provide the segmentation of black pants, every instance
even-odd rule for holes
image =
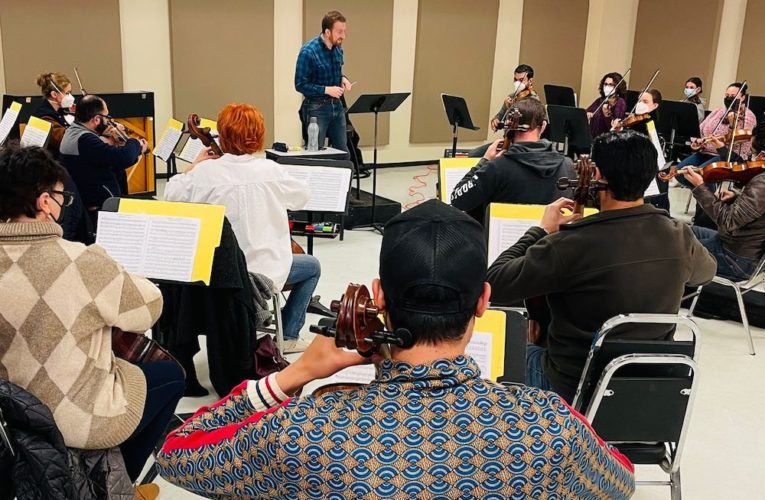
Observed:
[[[183,372],[180,366],[174,362],[164,361],[162,362],[140,363],[136,365],[142,370],[146,379],[147,391],[143,415],[139,425],[130,437],[119,446],[121,450],[129,477],[133,481],[137,480],[147,460],[155,448],[172,417],[178,402],[183,395],[185,384]]]

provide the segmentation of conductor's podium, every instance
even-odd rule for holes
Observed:
[[[154,119],[155,113],[153,92],[138,91],[121,93],[95,93],[106,102],[110,115],[118,122],[124,125],[131,133],[131,137],[146,139],[153,150],[155,143],[155,134]],[[136,164],[127,170],[129,194],[156,194],[156,172],[155,157],[151,154],[141,156]],[[43,96],[11,95],[3,95],[2,108],[3,115],[14,101],[22,104],[17,122],[10,132],[9,139],[19,139],[23,130],[31,115],[43,101]],[[78,103],[82,96],[75,96]]]

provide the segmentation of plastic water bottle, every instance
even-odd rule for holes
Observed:
[[[319,132],[319,128],[316,117],[311,117],[310,122],[307,129],[308,140],[307,147],[307,151],[311,152],[315,152],[319,150],[318,140]]]

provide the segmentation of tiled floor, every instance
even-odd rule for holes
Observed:
[[[765,414],[765,392],[761,386],[765,376],[765,329],[752,328],[758,356],[749,356],[740,323],[698,320],[702,330],[701,379],[682,468],[683,492],[688,499],[730,499],[763,498],[761,457],[765,442],[761,412]],[[381,237],[376,233],[368,231],[348,231],[343,242],[332,240],[317,241],[314,253],[322,262],[322,277],[317,290],[325,303],[340,296],[349,282],[369,284],[376,275]],[[399,201],[404,205],[421,198],[409,196],[409,187],[417,185],[412,176],[419,175],[428,186],[418,189],[427,198],[435,196],[435,173],[424,166],[380,170],[378,180],[379,194]],[[639,486],[634,499],[668,499],[670,491],[665,487]],[[162,499],[198,498],[159,479]],[[185,399],[180,402],[179,412],[190,412],[217,399],[211,396],[207,398]],[[637,469],[637,480],[663,479],[665,475],[657,469],[648,467]],[[671,193],[674,207],[684,208],[688,191],[672,188]],[[210,389],[203,351],[196,359],[200,379]],[[318,318],[309,315],[303,335],[310,336],[306,326]],[[367,190],[372,184],[366,179]],[[680,212],[677,217],[688,218]]]

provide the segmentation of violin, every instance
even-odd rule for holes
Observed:
[[[747,184],[751,179],[765,171],[765,161],[758,160],[744,163],[737,163],[725,161],[720,161],[712,163],[703,167],[685,167],[679,170],[675,165],[670,168],[669,173],[661,172],[658,175],[661,180],[666,181],[688,170],[694,171],[700,174],[706,183],[714,183],[727,181],[731,181],[740,184]]]
[[[647,114],[636,114],[632,113],[619,122],[619,129],[628,128],[651,119],[651,115],[646,113]]]
[[[534,91],[531,83],[529,83],[525,89],[517,93],[508,95],[505,100],[505,104],[508,108],[515,103],[525,99],[533,95]]]
[[[508,110],[504,118],[502,127],[505,131],[504,135],[503,150],[507,151],[510,146],[513,142],[515,132],[528,130],[528,125],[520,126],[519,121],[522,115],[516,107]]]
[[[213,136],[210,127],[201,127],[201,119],[197,114],[191,113],[187,119],[187,125],[190,137],[197,139],[206,147],[210,148],[215,155],[219,156],[223,156],[223,152]],[[306,254],[305,250],[293,239],[291,237],[291,249],[293,254]]]
[[[698,151],[708,143],[717,141],[721,141],[726,143],[750,141],[752,139],[753,129],[736,129],[735,131],[731,131],[723,135],[718,135],[712,134],[708,136],[695,140],[691,142],[691,147],[694,151]]]
[[[310,325],[310,332],[334,338],[336,347],[355,350],[364,357],[370,357],[377,353],[390,358],[389,345],[395,345],[401,348],[411,347],[414,343],[412,333],[405,329],[397,329],[393,332],[386,331],[385,326],[379,317],[380,310],[371,297],[367,286],[350,283],[341,299],[330,302],[330,309],[338,315],[334,321],[329,320],[330,324]],[[326,385],[314,391],[313,395],[318,397],[329,392],[340,390],[353,390],[362,384],[341,383]]]

